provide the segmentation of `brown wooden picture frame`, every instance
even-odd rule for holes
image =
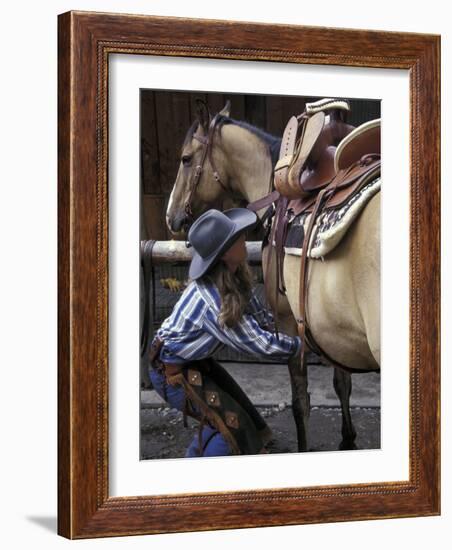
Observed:
[[[440,514],[440,118],[440,37],[433,35],[202,20],[81,12],[70,12],[59,16],[58,135],[58,301],[58,533],[69,538],[79,538],[283,525],[431,515]],[[126,54],[234,59],[361,67],[408,69],[410,82],[410,365],[409,481],[225,492],[110,498],[108,486],[108,362],[108,100],[109,55]]]

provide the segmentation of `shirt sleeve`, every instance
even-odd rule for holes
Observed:
[[[245,313],[239,323],[233,327],[219,327],[218,318],[207,314],[204,322],[205,330],[216,337],[220,341],[238,351],[254,356],[265,358],[272,357],[276,358],[287,359],[299,353],[301,349],[301,341],[298,336],[292,337],[279,332],[279,338],[275,334],[261,327],[253,316],[253,315]]]
[[[172,313],[163,323],[156,335],[164,342],[160,352],[160,359],[167,363],[184,363],[188,361],[202,359],[210,356],[222,345],[213,335],[206,332],[203,327],[203,319],[208,306],[201,297],[196,286],[192,285],[181,297],[174,307]]]
[[[274,318],[272,312],[267,308],[263,304],[259,298],[255,289],[254,289],[250,300],[249,307],[250,312],[254,316],[258,323],[261,327],[267,329],[274,330]]]

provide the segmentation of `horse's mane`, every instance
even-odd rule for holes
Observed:
[[[271,154],[272,164],[274,167],[279,157],[281,138],[275,136],[245,121],[239,121],[223,115],[219,115],[217,126],[217,130],[221,135],[221,129],[224,125],[233,124],[245,129],[251,132],[268,145]],[[188,131],[184,141],[184,147],[193,137],[193,135],[199,125],[199,121],[196,120],[192,125]]]
[[[220,116],[218,124],[219,131],[221,132],[221,126],[228,124],[234,124],[249,131],[255,135],[260,139],[266,143],[269,147],[271,155],[273,168],[278,160],[279,156],[281,142],[281,138],[275,136],[247,122],[243,121],[238,121],[229,117],[224,116]]]

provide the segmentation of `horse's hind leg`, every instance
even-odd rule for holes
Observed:
[[[352,387],[352,383],[351,374],[339,368],[334,368],[334,375],[333,382],[335,391],[341,403],[342,417],[342,440],[339,446],[339,450],[347,450],[356,449],[355,440],[356,436],[356,432],[352,421],[350,409],[350,398]]]
[[[300,356],[290,359],[288,363],[292,393],[292,409],[297,431],[298,452],[307,451],[307,437],[308,423],[310,412],[310,396],[307,390],[308,386],[307,371],[306,356],[304,359],[304,364],[300,366]]]

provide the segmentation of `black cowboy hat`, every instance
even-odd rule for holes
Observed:
[[[257,217],[255,213],[249,210],[242,208],[233,208],[223,212],[213,209],[207,211],[198,218],[191,227],[188,234],[188,239],[190,244],[194,249],[192,259],[189,270],[189,278],[196,279],[204,275],[207,271],[229,248],[242,233],[255,225],[257,221]]]

